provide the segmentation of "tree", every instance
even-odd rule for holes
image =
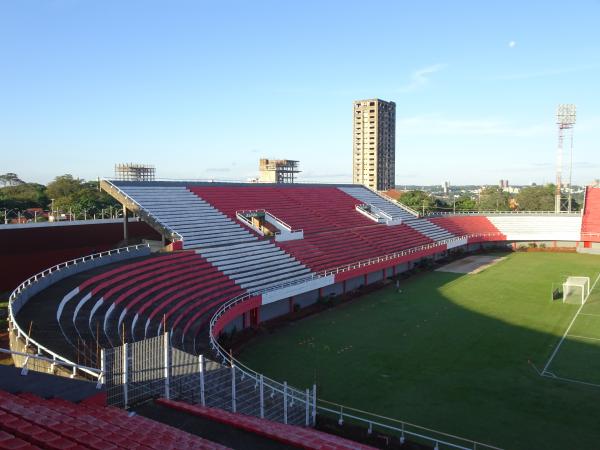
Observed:
[[[45,208],[48,204],[48,198],[46,194],[46,189],[44,185],[33,183],[25,183],[23,184],[8,186],[0,188],[0,207],[2,208],[23,210],[29,208]]]
[[[98,181],[87,182],[81,179],[75,179],[71,174],[66,174],[55,178],[55,180],[49,184],[47,190],[48,194],[54,201],[54,209],[66,213],[72,213],[75,217],[80,218],[87,216],[100,215],[102,210],[119,206],[118,202],[107,194],[99,190]]]
[[[551,184],[543,186],[533,186],[522,188],[517,197],[518,209],[524,211],[550,211],[554,210],[555,194],[555,185]]]
[[[509,205],[509,201],[510,197],[508,193],[504,192],[500,187],[489,186],[482,189],[480,194],[479,207],[480,210],[497,211],[506,211],[510,210]]]
[[[25,183],[24,181],[19,178],[17,174],[13,173],[5,173],[7,174],[0,175],[0,183],[4,186],[17,186]]]
[[[73,178],[73,176],[69,174],[66,174],[61,176],[57,176],[54,180],[48,184],[47,189],[47,194],[49,198],[57,200],[63,197],[68,197],[76,193],[83,188],[83,180]]]
[[[436,200],[426,192],[419,190],[414,190],[412,191],[408,191],[403,193],[398,200],[398,201],[411,208],[419,212],[423,212],[423,208],[426,213],[436,208]]]
[[[462,195],[456,199],[455,205],[456,211],[473,211],[477,210],[477,201],[469,196],[467,195]]]

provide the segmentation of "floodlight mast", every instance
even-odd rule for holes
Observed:
[[[571,189],[572,173],[573,143],[573,127],[576,121],[576,106],[573,104],[559,104],[557,110],[558,139],[557,156],[556,179],[555,212],[558,213],[562,210],[562,179],[563,157],[563,150],[565,135],[570,136],[570,161],[568,191],[568,199],[566,207],[567,211],[571,213],[572,205],[572,187]]]

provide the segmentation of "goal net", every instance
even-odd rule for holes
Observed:
[[[583,304],[589,295],[590,283],[590,277],[570,276],[566,280],[562,285],[562,299],[564,303],[577,304]]]

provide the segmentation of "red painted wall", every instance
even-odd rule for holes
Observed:
[[[118,247],[123,238],[123,223],[106,223],[104,224],[74,225],[15,228],[0,228],[0,292],[10,291],[27,278],[49,267],[64,261],[93,253]],[[160,240],[160,235],[144,222],[129,222],[129,234],[132,239],[145,239]]]

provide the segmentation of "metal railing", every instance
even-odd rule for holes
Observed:
[[[21,366],[21,375],[26,376],[28,373],[29,369],[39,372],[44,372],[53,373],[55,367],[59,367],[68,368],[71,372],[71,378],[74,378],[77,374],[77,370],[93,374],[97,381],[96,387],[99,389],[102,385],[103,381],[103,374],[102,370],[92,367],[60,360],[54,357],[50,358],[35,354],[20,352],[8,349],[0,348],[0,353],[11,355],[13,358],[18,357],[25,359]],[[36,362],[42,362],[46,364],[36,366]],[[47,366],[47,370],[43,369]]]
[[[375,190],[365,186],[368,189],[372,192],[386,200],[391,202],[395,205],[405,210],[405,211],[418,218],[422,216],[419,212],[399,201],[391,197],[384,192]]]
[[[16,334],[17,338],[24,339],[26,347],[32,345],[36,347],[36,354],[40,356],[44,354],[49,355],[50,359],[57,364],[63,364],[78,368],[78,370],[94,378],[98,378],[98,372],[79,365],[72,361],[47,348],[32,338],[22,330],[17,321],[15,316],[29,298],[29,291],[35,284],[44,280],[51,279],[61,271],[79,264],[84,264],[90,261],[109,256],[126,252],[136,251],[141,248],[149,248],[149,244],[137,244],[139,245],[130,246],[97,253],[77,258],[55,265],[40,272],[27,279],[14,289],[9,298],[8,309],[8,314],[9,322]]]
[[[508,211],[488,210],[474,211],[458,211],[452,212],[432,211],[425,215],[427,217],[444,216],[467,215],[526,215],[533,216],[537,215],[552,216],[580,216],[582,212],[574,212],[562,211],[558,212],[552,211],[524,211],[514,210]]]
[[[316,398],[316,388],[313,388],[315,399],[312,423],[315,423],[317,411],[338,418],[338,424],[343,424],[345,418],[368,427],[369,432],[375,426],[383,430],[399,434],[401,441],[407,436],[432,444],[437,449],[443,448],[465,450],[487,449],[494,450],[500,450],[497,447],[417,425],[404,421],[364,411]],[[224,365],[234,366],[257,382],[261,380],[266,380],[270,383],[278,383],[255,371],[234,358],[222,347],[213,331],[219,321],[228,311],[252,297],[293,285],[302,283],[333,274],[340,273],[364,267],[441,246],[458,241],[466,241],[470,238],[479,237],[502,237],[502,233],[475,233],[419,246],[387,255],[368,259],[326,270],[302,279],[239,295],[222,304],[211,318],[209,326],[209,338],[210,346]],[[286,388],[301,396],[303,391],[294,388],[285,383]],[[194,338],[194,350],[197,344]]]
[[[345,419],[366,426],[370,434],[375,426],[384,431],[398,434],[402,444],[406,436],[433,446],[438,450],[442,448],[464,450],[474,450],[481,449],[500,450],[498,447],[417,425],[404,421],[342,405],[318,398],[316,392],[316,386],[313,386],[311,394],[312,400],[310,425],[316,424],[316,414],[327,415],[338,420],[338,424],[342,425]],[[210,346],[223,365],[234,367],[257,384],[265,383],[273,388],[273,392],[288,392],[296,399],[301,401],[304,397],[306,402],[310,402],[308,389],[304,392],[285,383],[280,383],[257,372],[231,356],[218,341],[218,337],[213,335],[213,329],[220,318],[229,310],[254,295],[251,294],[243,294],[227,302],[219,308],[210,320],[209,334]]]
[[[175,230],[169,226],[164,224],[161,220],[157,218],[138,202],[114,184],[109,179],[103,178],[102,180],[107,184],[110,190],[118,192],[118,193],[139,208],[138,215],[142,213],[146,215],[169,232],[174,241],[184,241],[183,236]]]

